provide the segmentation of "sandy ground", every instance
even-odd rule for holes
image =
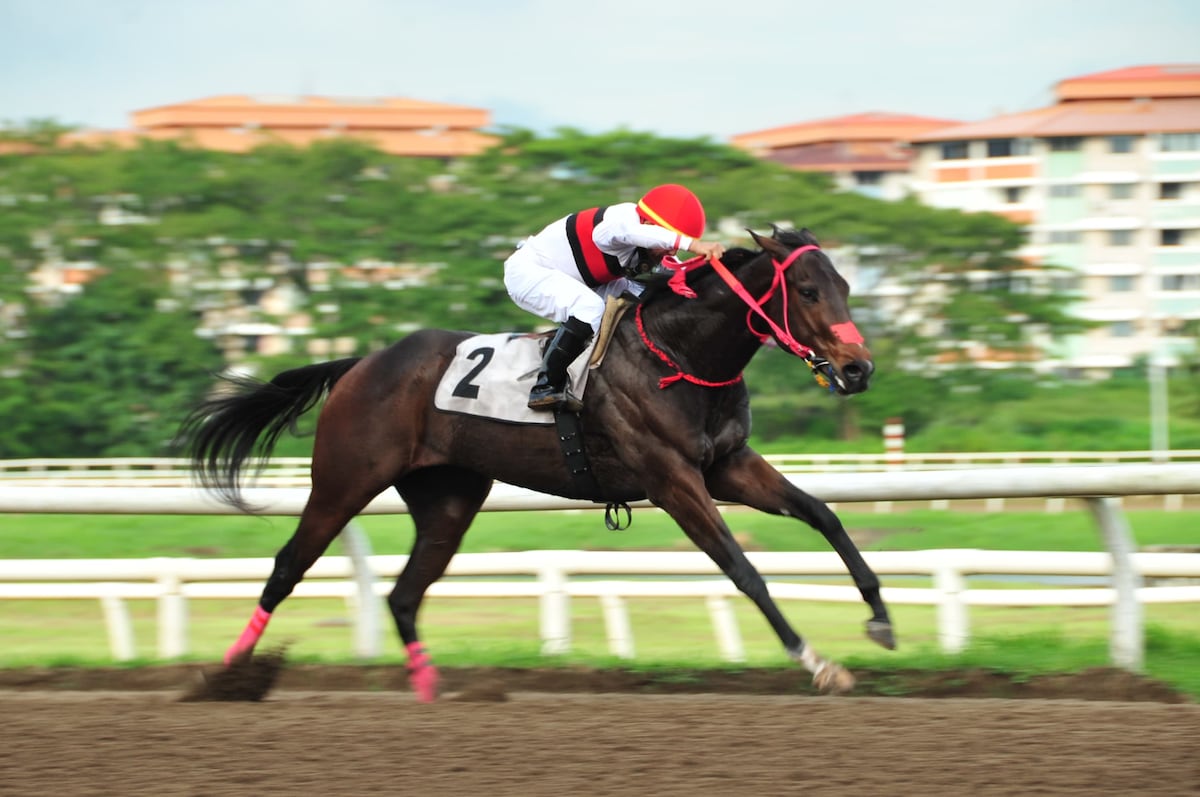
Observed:
[[[435,704],[417,704],[406,691],[319,691],[279,686],[260,703],[182,702],[180,690],[113,691],[100,689],[40,688],[34,683],[0,689],[0,795],[187,795],[194,797],[273,794],[338,796],[379,794],[484,795],[839,795],[1200,795],[1200,704],[1112,700],[877,697],[731,694],[649,694],[630,692],[539,692],[511,690],[497,680],[447,693]]]

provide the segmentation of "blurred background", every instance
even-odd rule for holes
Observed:
[[[265,374],[299,363],[369,352],[425,325],[489,331],[529,329],[539,321],[514,307],[501,285],[501,263],[518,240],[573,209],[633,199],[658,182],[684,182],[706,202],[711,236],[736,245],[773,223],[812,229],[852,284],[857,318],[880,365],[870,393],[833,404],[782,353],[767,350],[751,366],[758,443],[776,450],[878,451],[888,418],[904,422],[909,451],[1200,449],[1200,393],[1195,342],[1200,309],[1200,65],[1193,64],[1200,12],[1190,3],[1157,2],[1155,15],[1124,3],[1102,3],[1083,16],[1069,3],[1017,3],[1000,10],[931,2],[916,10],[866,2],[853,13],[756,0],[741,5],[616,2],[588,24],[538,3],[460,3],[412,9],[381,2],[214,2],[5,2],[0,6],[0,377],[0,458],[165,454],[181,409],[209,389],[222,368]]]
[[[0,467],[5,485],[79,485],[54,469],[100,467],[80,476],[90,485],[154,482],[129,462],[170,456],[178,422],[224,372],[269,376],[290,366],[373,352],[424,326],[492,332],[538,329],[540,321],[513,306],[502,285],[502,263],[519,240],[573,210],[635,199],[658,182],[686,183],[706,204],[710,237],[734,246],[775,225],[810,228],[851,284],[854,315],[877,361],[871,391],[845,400],[823,393],[795,359],[768,347],[746,371],[754,409],[753,445],[799,472],[1057,462],[1197,461],[1200,452],[1200,5],[1193,2],[865,2],[819,7],[782,0],[617,1],[583,9],[536,1],[404,4],[373,0],[180,0],[170,1],[0,0]],[[288,535],[291,519],[59,515],[4,514],[3,559],[269,556]],[[853,506],[841,514],[863,550],[950,548],[1103,551],[1093,520],[1040,497],[1031,502]],[[7,615],[8,663],[181,655],[181,637],[163,637],[161,602],[179,599],[178,582],[152,600],[126,596],[134,614],[106,602],[108,631],[96,623],[96,600],[23,600]],[[977,661],[1078,667],[1106,661],[1107,604],[974,610]],[[466,551],[688,547],[676,528],[651,512],[641,531],[617,538],[575,512],[482,516]],[[535,604],[479,610],[477,600],[460,619],[434,614],[430,638],[462,661],[538,660]],[[1199,694],[1194,611],[1181,602],[1148,607],[1150,668]],[[1126,503],[1142,545],[1195,550],[1195,495]],[[338,600],[289,606],[289,627],[317,633],[302,655],[348,655],[350,625]],[[772,552],[826,548],[781,520],[730,513],[729,525],[746,549]],[[218,656],[238,606],[195,600],[190,654]],[[836,653],[861,651],[859,607],[821,609],[815,622]],[[303,483],[312,420],[280,443],[283,479]],[[930,606],[901,608],[905,639],[936,649],[939,620]],[[587,656],[607,655],[599,608],[586,603],[576,641]],[[405,553],[391,518],[363,522],[375,552]],[[749,660],[777,661],[777,645],[750,615]],[[1035,580],[1034,587],[1108,583],[1103,577],[1062,575]],[[709,620],[696,602],[687,631],[711,648]],[[680,631],[658,599],[649,614],[665,626],[647,649]],[[686,637],[661,655],[691,661],[696,648]],[[161,484],[188,477],[153,459]]]

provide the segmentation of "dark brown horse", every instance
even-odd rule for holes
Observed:
[[[201,404],[184,422],[183,435],[204,485],[245,509],[238,485],[247,461],[268,458],[279,434],[328,394],[317,423],[312,460],[312,491],[294,534],[279,552],[251,622],[226,655],[226,664],[248,660],[270,616],[345,525],[389,486],[397,490],[409,509],[415,528],[414,548],[387,601],[408,654],[411,683],[421,701],[435,698],[437,675],[419,638],[415,616],[428,587],[441,577],[496,480],[550,494],[609,503],[648,499],[666,512],[760,610],[790,656],[812,672],[815,685],[826,691],[845,691],[854,680],[840,665],[818,656],[790,626],[718,512],[714,499],[802,520],[823,534],[845,563],[871,612],[867,636],[890,649],[895,643],[879,583],[834,513],[821,501],[800,490],[748,446],[751,406],[741,372],[767,339],[804,358],[830,389],[845,395],[865,390],[874,365],[848,313],[848,286],[808,231],[775,231],[771,237],[753,235],[761,250],[731,249],[721,261],[690,268],[655,291],[618,323],[607,357],[590,376],[581,418],[585,454],[594,480],[589,488],[568,470],[554,426],[516,425],[435,409],[434,390],[467,332],[423,330],[368,356],[286,370],[267,382],[237,379],[239,391]]]

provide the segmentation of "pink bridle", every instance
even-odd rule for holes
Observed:
[[[748,307],[746,324],[749,331],[765,343],[773,338],[789,351],[805,360],[813,369],[818,359],[812,349],[796,340],[791,333],[787,307],[787,290],[781,290],[783,306],[783,326],[781,327],[768,316],[763,307],[785,283],[785,272],[806,252],[820,250],[817,245],[806,245],[793,250],[782,262],[772,259],[775,273],[770,286],[757,301],[739,280],[717,257],[709,262],[720,277]],[[719,382],[709,382],[685,373],[663,352],[651,342],[645,330],[639,304],[636,315],[639,333],[645,345],[676,373],[659,381],[660,390],[681,379],[701,386],[718,387],[733,384],[741,380],[741,373],[732,379]],[[697,257],[678,264],[668,284],[672,291],[687,298],[696,298],[697,294],[686,283],[687,267],[704,263],[704,257]],[[863,344],[864,340],[853,323],[848,321],[831,326],[831,331],[842,342]],[[753,326],[756,314],[767,323],[773,334],[760,332]]]

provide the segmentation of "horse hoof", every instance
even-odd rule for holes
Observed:
[[[249,665],[253,657],[254,648],[239,648],[235,646],[230,648],[225,654],[223,659],[223,663],[226,669],[237,667],[243,667]]]
[[[410,683],[418,702],[423,703],[434,703],[437,697],[439,676],[436,667],[426,665],[410,673]]]
[[[889,650],[896,650],[896,642],[890,622],[871,619],[866,624],[866,633],[869,639]]]
[[[825,666],[820,669],[813,677],[814,686],[823,693],[835,695],[849,692],[855,686],[856,680],[850,672],[840,665],[829,661]]]

